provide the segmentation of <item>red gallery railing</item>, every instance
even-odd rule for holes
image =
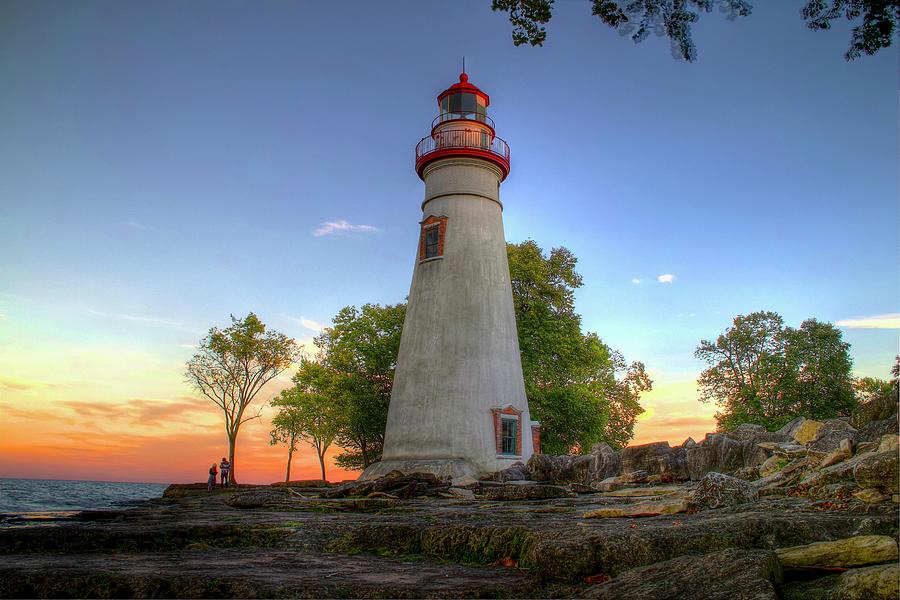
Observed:
[[[510,158],[510,150],[508,144],[502,139],[482,130],[454,130],[439,131],[431,136],[424,137],[416,146],[416,161],[431,153],[443,150],[460,149],[467,149],[485,152],[498,156],[508,163]]]

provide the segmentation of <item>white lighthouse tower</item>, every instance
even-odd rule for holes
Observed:
[[[511,169],[508,144],[496,135],[493,122],[485,113],[491,99],[462,73],[457,82],[438,96],[439,114],[432,123],[432,131],[416,146],[416,171],[425,184],[420,235],[388,416],[382,461],[368,467],[362,478],[374,478],[394,470],[431,473],[458,478],[503,469],[518,461],[527,461],[539,444],[539,424],[531,421],[524,386],[499,195],[500,185]]]

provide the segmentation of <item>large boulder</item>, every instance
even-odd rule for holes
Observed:
[[[805,445],[814,440],[817,436],[819,431],[823,425],[823,422],[812,420],[804,420],[795,428],[791,435],[796,444]]]
[[[626,447],[621,450],[621,467],[623,472],[629,472],[641,470],[647,471],[651,475],[660,473],[660,459],[668,456],[673,451],[668,442],[656,442],[652,443]]]
[[[869,422],[858,429],[857,434],[857,441],[862,442],[877,442],[884,435],[893,433],[898,434],[898,418],[895,416],[890,418],[882,420]]]
[[[733,472],[745,467],[761,465],[768,457],[768,452],[752,440],[739,440],[724,434],[708,434],[701,444],[686,448],[686,465],[691,480],[698,480],[710,472]]]
[[[518,462],[507,468],[491,473],[481,478],[482,481],[493,481],[500,482],[526,480],[530,480],[530,475],[524,463]]]
[[[694,491],[690,502],[691,506],[697,510],[711,509],[736,505],[754,501],[758,499],[757,489],[751,484],[743,480],[720,473],[711,472],[702,478]]]
[[[787,423],[778,430],[777,429],[777,433],[781,434],[791,439],[793,439],[794,434],[806,420],[804,417],[801,416],[794,419]]]
[[[610,581],[589,587],[582,595],[586,598],[617,600],[671,600],[692,598],[710,600],[778,600],[773,583],[781,580],[782,572],[773,551],[729,548],[701,556],[687,555],[640,567],[622,573]]]
[[[833,419],[823,422],[812,442],[808,444],[808,450],[812,452],[827,454],[832,452],[840,447],[842,440],[847,439],[855,441],[856,429],[846,421],[838,419]]]
[[[619,452],[613,449],[610,445],[605,442],[599,442],[592,446],[590,455],[593,459],[591,466],[591,476],[593,480],[601,480],[618,475],[621,471],[621,456]]]
[[[785,442],[790,439],[788,435],[780,432],[770,432],[760,425],[752,424],[741,424],[736,429],[725,434],[732,439],[740,441],[748,441],[756,443],[765,442]]]
[[[830,541],[817,542],[809,544],[777,549],[776,553],[782,565],[786,568],[805,568],[809,567],[828,568],[842,568],[862,566],[894,561],[898,559],[898,545],[896,540],[891,537],[882,535],[865,535]]]
[[[562,485],[574,483],[588,486],[593,479],[592,467],[595,458],[591,455],[574,455],[556,456],[541,454],[533,454],[525,467],[531,480],[542,482],[547,482],[558,485]]]
[[[877,452],[898,452],[900,449],[900,437],[896,434],[885,434],[880,440],[877,448]]]
[[[815,578],[811,580],[802,579],[790,582],[780,587],[780,597],[784,600],[896,600],[900,595],[900,566],[893,564],[850,569],[839,574]]]
[[[838,576],[834,587],[832,588],[830,598],[838,598],[844,600],[896,600],[900,595],[900,567],[896,564],[889,564],[850,570]]]
[[[861,488],[876,488],[889,494],[897,494],[900,487],[900,468],[898,468],[898,455],[896,451],[888,451],[863,455],[855,465],[853,471],[853,476]]]
[[[663,480],[668,481],[681,481],[690,479],[690,474],[687,461],[687,449],[683,447],[672,448],[672,452],[658,458],[659,466],[659,472]]]

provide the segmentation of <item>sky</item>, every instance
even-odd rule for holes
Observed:
[[[491,95],[489,113],[512,150],[512,172],[501,189],[507,240],[572,249],[585,283],[575,296],[584,326],[631,360],[644,361],[655,384],[636,429],[635,443],[667,439],[674,444],[714,430],[714,406],[698,403],[695,379],[705,365],[692,356],[698,342],[721,334],[736,315],[772,309],[794,327],[810,316],[837,324],[851,346],[855,374],[886,378],[898,345],[898,56],[896,47],[846,63],[849,26],[840,22],[829,32],[810,32],[799,17],[800,1],[754,2],[753,16],[732,22],[713,12],[693,26],[700,59],[692,64],[672,60],[667,39],[652,37],[637,46],[591,16],[589,2],[557,2],[544,48],[513,47],[509,22],[485,0],[439,2],[42,2],[6,0],[0,11],[0,476],[171,482],[198,481],[226,448],[220,415],[185,383],[182,368],[207,330],[251,311],[313,352],[312,339],[346,305],[402,302],[408,291],[416,250],[423,186],[414,171],[414,148],[438,111],[434,96],[457,80],[463,55],[471,81]],[[236,469],[241,481],[270,482],[283,478],[286,450],[268,444],[270,408],[241,432]],[[315,454],[305,447],[294,460],[294,478],[319,476]],[[263,391],[260,406],[290,382],[288,371]],[[329,464],[329,479],[355,477]]]

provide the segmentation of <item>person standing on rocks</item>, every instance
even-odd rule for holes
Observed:
[[[219,469],[221,476],[221,486],[225,488],[229,487],[229,474],[231,465],[230,464],[226,457],[222,457],[221,462],[219,465]]]
[[[209,473],[207,483],[208,488],[208,492],[212,492],[216,484],[217,468],[215,463],[212,463],[210,468],[208,472]]]

